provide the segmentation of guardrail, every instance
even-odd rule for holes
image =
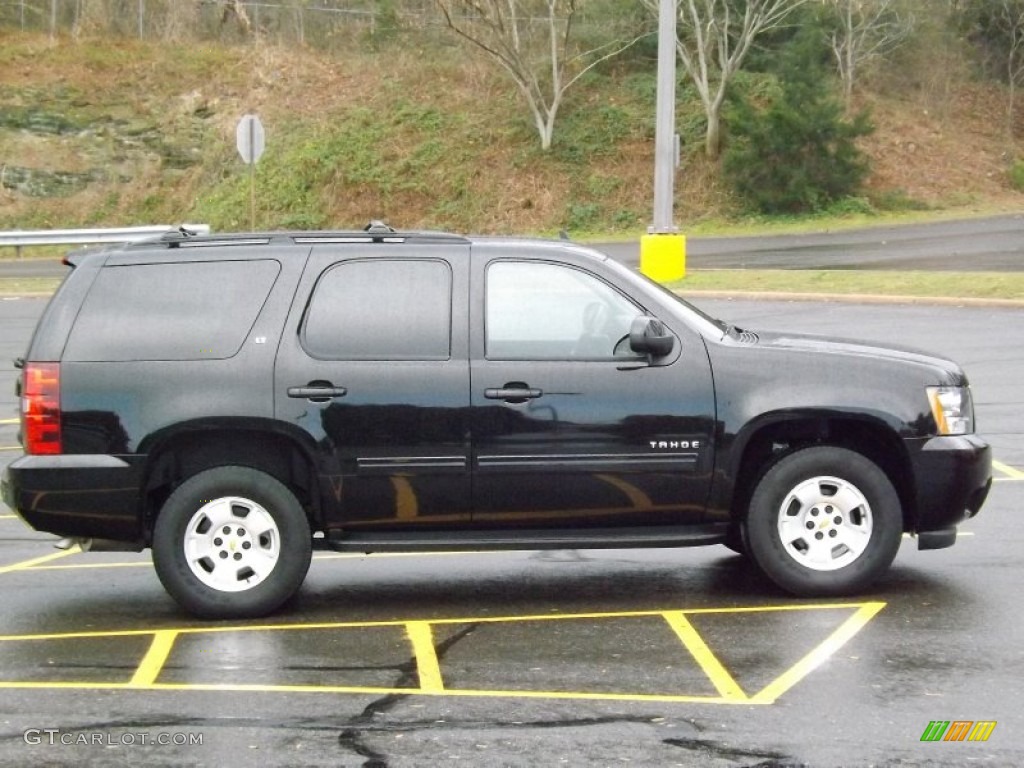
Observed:
[[[27,246],[62,245],[92,244],[130,242],[159,236],[168,231],[178,229],[173,225],[152,225],[133,227],[55,230],[20,230],[0,232],[0,248],[13,246],[16,250],[16,257],[21,258],[21,248]],[[198,234],[209,234],[211,226],[204,224],[183,224],[182,227]]]

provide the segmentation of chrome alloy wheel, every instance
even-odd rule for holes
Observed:
[[[281,536],[273,517],[260,505],[251,500],[239,497],[222,497],[207,502],[192,516],[186,528],[183,544],[186,561],[191,572],[206,586],[224,592],[238,592],[250,589],[264,581],[277,565],[281,551]]]
[[[799,484],[789,492],[779,509],[777,528],[785,552],[803,566],[816,571],[831,571],[843,568],[859,558],[868,546],[873,528],[873,520],[870,505],[862,492],[853,484],[836,477],[821,476],[811,478]]]

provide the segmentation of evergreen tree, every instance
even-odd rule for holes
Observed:
[[[815,26],[807,26],[781,54],[777,74],[778,92],[760,109],[747,96],[734,99],[729,128],[729,143],[723,158],[725,176],[738,194],[754,209],[768,214],[795,213],[819,210],[856,192],[869,169],[867,160],[854,141],[874,130],[865,111],[850,120],[843,120],[843,107],[831,89],[821,33]]]

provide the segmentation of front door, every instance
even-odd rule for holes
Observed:
[[[468,246],[457,244],[392,245],[379,243],[360,247],[356,256],[351,245],[321,245],[313,249],[282,339],[275,372],[275,407],[277,418],[302,428],[316,443],[328,530],[413,527],[462,522],[469,519],[469,385],[467,343]]]
[[[473,448],[473,502],[475,527],[610,527],[624,525],[682,525],[701,522],[710,486],[714,398],[709,362],[700,337],[685,328],[670,329],[677,338],[672,355],[653,364],[630,351],[628,336],[633,319],[649,310],[626,295],[612,274],[597,274],[591,262],[577,265],[510,256],[479,258],[474,252],[471,380]]]

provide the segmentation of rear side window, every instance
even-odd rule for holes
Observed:
[[[446,360],[450,357],[452,274],[447,262],[424,259],[374,259],[346,261],[331,267],[318,280],[303,327],[302,342],[307,352],[315,358],[333,360]]]
[[[225,359],[237,353],[252,327],[280,271],[279,262],[271,260],[174,263],[110,267],[100,270],[72,330],[64,356],[68,361],[112,361]]]

